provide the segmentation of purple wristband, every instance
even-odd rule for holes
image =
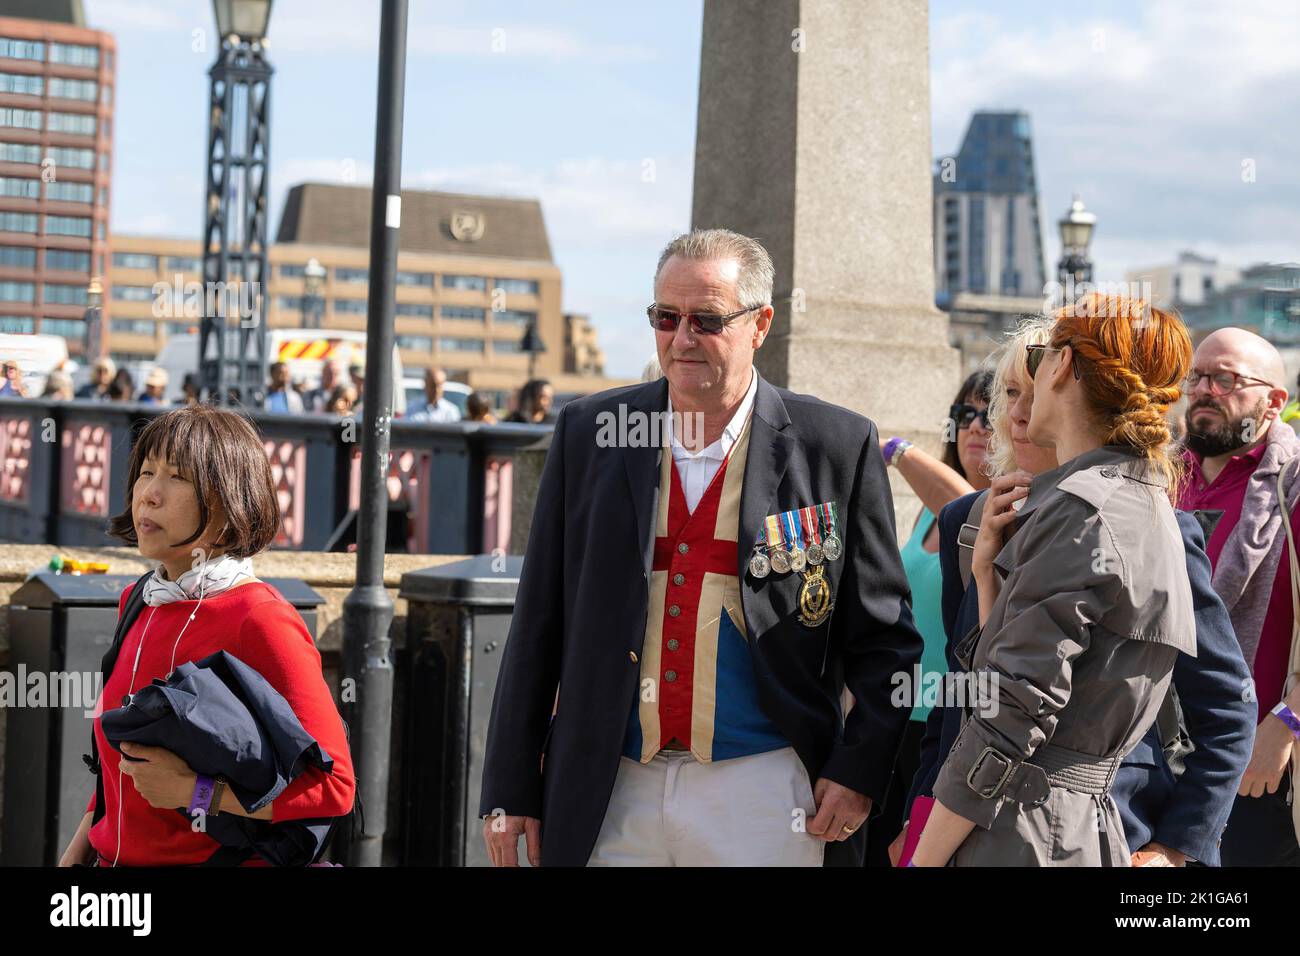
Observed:
[[[215,787],[215,782],[213,777],[201,773],[196,775],[196,782],[188,810],[189,814],[194,817],[200,809],[206,815],[210,810]]]
[[[883,452],[883,457],[887,465],[891,464],[894,455],[898,447],[904,439],[897,437],[893,437],[886,442]]]
[[[1276,716],[1279,717],[1297,739],[1300,739],[1300,718],[1288,707],[1284,703],[1280,703],[1270,712]]]
[[[912,861],[914,860],[909,859],[907,863],[906,862],[905,867],[914,867],[917,865]]]

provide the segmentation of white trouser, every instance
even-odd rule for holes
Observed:
[[[599,836],[588,864],[594,866],[822,866],[825,843],[805,831],[815,815],[813,795],[806,769],[790,747],[759,754],[701,764],[688,751],[662,751],[646,765],[622,756]]]

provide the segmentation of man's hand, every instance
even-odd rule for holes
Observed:
[[[1187,859],[1186,855],[1179,851],[1153,841],[1148,843],[1132,854],[1131,863],[1132,867],[1182,867],[1186,865]]]
[[[1275,793],[1280,785],[1283,774],[1289,763],[1295,739],[1286,725],[1275,715],[1267,714],[1257,727],[1251,758],[1239,786],[1238,794],[1242,796],[1260,797],[1266,793]]]
[[[131,778],[138,793],[153,807],[161,809],[188,808],[198,776],[179,756],[163,748],[128,742],[121,745],[122,753],[134,759],[122,759],[119,763],[122,772]]]
[[[518,867],[518,841],[521,834],[525,837],[527,857],[532,867],[540,867],[540,819],[531,817],[506,815],[498,810],[484,818],[483,835],[492,866],[501,867]]]
[[[817,814],[807,827],[807,832],[827,842],[845,841],[866,821],[871,809],[871,798],[825,778],[818,778],[814,788],[814,799],[817,809]]]

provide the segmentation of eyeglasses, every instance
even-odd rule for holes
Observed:
[[[955,422],[958,430],[963,430],[971,427],[975,420],[979,419],[984,430],[990,430],[989,418],[987,409],[978,409],[974,406],[967,404],[955,404],[950,407],[949,418]]]
[[[1260,379],[1243,376],[1227,371],[1211,373],[1193,370],[1184,383],[1184,390],[1189,393],[1195,391],[1203,379],[1209,379],[1211,392],[1216,395],[1224,396],[1239,389],[1253,385],[1263,385],[1272,387],[1271,383]]]
[[[1048,351],[1063,351],[1063,348],[1052,347],[1044,344],[1030,344],[1026,346],[1027,353],[1026,365],[1031,381],[1035,378],[1038,369],[1042,362],[1044,353]],[[1077,360],[1073,365],[1074,376],[1077,381],[1081,379],[1080,369]]]
[[[652,304],[646,309],[651,325],[656,331],[667,332],[675,332],[683,318],[688,320],[690,329],[694,334],[713,335],[720,334],[728,323],[740,316],[764,306],[749,307],[729,314],[721,314],[704,312],[692,313],[681,313]]]

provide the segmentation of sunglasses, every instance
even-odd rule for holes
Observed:
[[[687,319],[692,334],[715,335],[721,333],[727,324],[742,315],[763,307],[761,306],[748,307],[729,314],[721,314],[704,312],[682,313],[652,304],[646,309],[651,325],[657,332],[675,332],[683,319]]]
[[[949,418],[955,422],[958,430],[963,430],[971,427],[974,422],[978,417],[983,429],[990,430],[989,418],[987,409],[978,409],[974,406],[967,404],[955,404],[950,407]]]
[[[1026,346],[1027,353],[1026,366],[1030,379],[1034,379],[1046,351],[1063,351],[1063,348],[1057,348],[1042,344],[1031,344]],[[1075,380],[1080,380],[1081,376],[1078,362],[1076,361],[1072,363]]]

